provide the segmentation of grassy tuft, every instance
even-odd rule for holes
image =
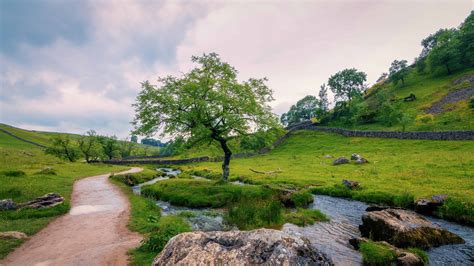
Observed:
[[[285,214],[285,222],[291,223],[300,226],[305,226],[314,224],[315,222],[324,221],[329,221],[329,218],[319,210],[315,209],[305,209],[299,208],[294,212],[289,212]]]
[[[396,257],[396,253],[391,248],[386,245],[378,243],[372,241],[361,244],[359,249],[362,254],[363,260],[363,264],[369,266],[392,265]]]
[[[302,208],[306,207],[313,202],[313,195],[307,190],[302,190],[291,194],[291,200],[297,208]]]
[[[254,200],[248,199],[237,203],[229,208],[229,210],[225,218],[228,223],[236,225],[240,230],[248,230],[265,227],[268,228],[280,228],[284,221],[282,213],[283,206],[279,201],[273,200]]]

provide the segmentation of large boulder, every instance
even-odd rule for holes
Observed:
[[[337,158],[337,159],[333,161],[333,165],[337,165],[350,163],[349,162],[349,160],[347,158],[343,157],[341,157]]]
[[[17,206],[12,199],[2,199],[4,200],[0,200],[0,210],[13,210],[17,208]]]
[[[400,248],[415,247],[426,249],[448,244],[457,244],[464,243],[463,239],[457,235],[439,227],[429,221],[423,217],[411,211],[400,209],[384,209],[384,210],[368,212],[362,216],[362,220],[363,224],[359,226],[360,231],[363,237],[370,237],[376,241],[386,241]]]
[[[60,204],[64,202],[64,198],[58,194],[56,193],[50,193],[23,204],[19,207],[24,208],[38,208],[53,207]]]
[[[235,231],[195,232],[179,234],[171,239],[160,254],[154,260],[153,265],[253,265],[257,264],[266,265],[333,265],[332,261],[322,253],[310,245],[309,240],[302,238],[298,238],[281,231],[270,229],[260,229],[251,231]]]

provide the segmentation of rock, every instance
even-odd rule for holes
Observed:
[[[413,247],[418,247],[424,249],[449,244],[457,244],[464,243],[464,240],[457,235],[439,227],[429,221],[423,217],[411,211],[399,209],[384,209],[386,210],[367,212],[362,217],[363,224],[359,226],[362,237],[370,237],[376,241],[386,241],[400,248]]]
[[[357,160],[361,158],[362,158],[359,154],[353,153],[351,156],[351,160]]]
[[[416,201],[415,202],[415,211],[426,215],[432,215],[439,207],[443,205],[444,201],[448,198],[448,195],[444,194],[440,194],[442,195],[436,195],[432,196],[431,200],[429,199],[420,199]]]
[[[0,232],[0,239],[24,239],[28,237],[25,233],[17,231],[7,231],[5,232]]]
[[[360,183],[356,181],[344,180],[342,180],[342,184],[346,187],[352,190],[352,189],[356,189],[359,188]]]
[[[329,159],[334,157],[330,155],[325,155],[324,158]]]
[[[416,98],[415,94],[412,93],[408,96],[403,98],[403,101],[408,102],[415,101],[416,99]]]
[[[64,202],[64,198],[59,195],[60,194],[54,193],[50,193],[43,196],[39,197],[20,206],[22,208],[36,208],[53,207],[60,204]]]
[[[0,211],[3,210],[13,210],[17,208],[17,206],[13,201],[12,199],[2,199],[4,200],[0,200]]]
[[[337,158],[337,159],[333,161],[333,165],[337,165],[350,163],[349,162],[349,160],[347,158],[343,157],[341,157]]]
[[[356,164],[363,164],[368,163],[368,159],[367,161],[366,159],[361,157],[362,158],[360,158],[356,160]]]
[[[270,229],[260,229],[251,231],[230,231],[224,232],[220,231],[210,232],[193,232],[180,234],[174,237],[170,240],[162,251],[154,260],[153,265],[253,265],[257,264],[266,265],[333,265],[332,261],[325,255],[313,247],[307,239],[303,238],[298,238],[281,231]]]
[[[386,246],[390,249],[394,251],[396,256],[394,263],[399,266],[422,266],[424,265],[423,261],[420,257],[413,253],[403,250],[397,248],[384,241],[382,242],[378,242],[378,243]],[[359,250],[361,244],[369,242],[369,239],[365,238],[354,238],[349,240],[349,243],[355,248],[353,249]]]

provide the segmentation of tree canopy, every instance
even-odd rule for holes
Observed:
[[[311,118],[316,116],[316,111],[319,105],[319,101],[317,100],[315,96],[308,95],[298,101],[295,105],[291,106],[288,112],[283,114],[280,119],[282,124],[286,126],[294,124],[300,122],[310,120]]]
[[[224,153],[223,172],[223,180],[227,180],[229,173],[229,166],[232,153],[227,143],[230,138],[237,136],[243,136],[259,130],[265,130],[277,126],[277,121],[268,103],[273,100],[272,91],[265,83],[267,79],[251,79],[241,82],[237,78],[238,71],[227,63],[222,61],[217,54],[213,53],[200,56],[193,56],[191,61],[198,66],[178,77],[172,76],[158,78],[158,85],[153,85],[148,81],[142,82],[142,90],[139,94],[134,105],[136,113],[133,123],[135,127],[135,134],[149,135],[158,132],[163,136],[182,137],[193,143],[215,141],[219,143]]]
[[[390,80],[391,80],[396,84],[401,80],[403,85],[405,81],[405,77],[409,74],[409,69],[407,64],[407,60],[394,60],[391,65],[389,70],[389,74]]]
[[[365,87],[364,83],[366,80],[367,74],[354,68],[350,69],[345,69],[336,73],[329,78],[328,83],[329,87],[334,94],[336,99],[342,101],[351,101],[355,97],[359,95],[364,91]]]

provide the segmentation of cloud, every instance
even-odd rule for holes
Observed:
[[[332,74],[344,68],[355,67],[366,72],[370,81],[375,81],[394,59],[413,59],[420,51],[419,40],[440,28],[457,26],[471,9],[470,1],[436,1],[411,3],[391,1],[308,1],[290,2],[284,1],[224,2],[170,1],[57,1],[8,0],[0,2],[0,29],[2,41],[0,47],[0,118],[3,122],[31,128],[82,133],[92,128],[103,134],[115,134],[122,138],[128,135],[131,128],[129,123],[134,115],[131,105],[140,89],[140,82],[147,80],[155,81],[158,76],[176,75],[192,67],[190,59],[192,55],[215,52],[239,70],[241,79],[266,76],[277,100],[273,104],[274,111],[280,115],[299,99],[309,94],[316,95],[319,87]]]

